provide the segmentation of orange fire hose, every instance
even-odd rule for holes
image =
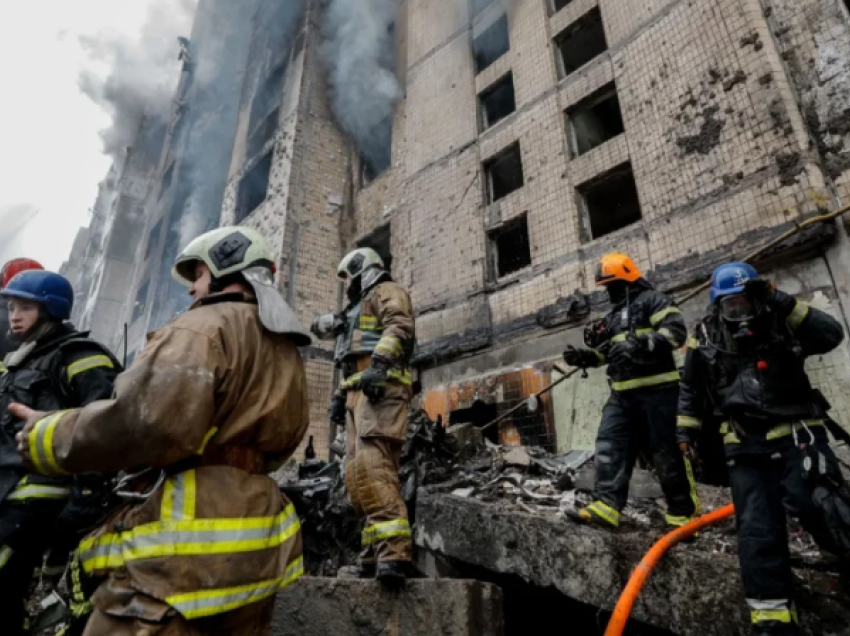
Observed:
[[[657,541],[636,567],[629,580],[616,605],[605,632],[605,636],[621,636],[629,619],[631,612],[643,586],[655,566],[666,552],[672,547],[702,529],[734,516],[734,507],[732,503],[698,518],[681,527],[674,530]]]

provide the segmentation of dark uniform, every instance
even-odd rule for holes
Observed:
[[[5,301],[0,301],[0,363],[4,359],[6,355],[17,348],[12,342],[9,333],[10,328],[8,306]]]
[[[4,634],[22,633],[25,618],[24,603],[33,570],[41,564],[42,557],[54,538],[57,521],[81,483],[70,477],[46,477],[30,474],[23,469],[15,437],[25,423],[14,418],[8,411],[9,403],[16,402],[41,411],[53,411],[82,406],[111,396],[115,377],[121,368],[108,350],[66,324],[58,326],[20,360],[17,352],[7,356],[0,378],[0,502],[0,615]],[[58,554],[55,550],[52,559],[54,565],[67,560],[68,554]],[[49,464],[55,460],[46,455],[38,459]]]
[[[630,290],[630,301],[617,306],[602,320],[599,330],[601,341],[596,348],[598,367],[606,363],[612,392],[603,410],[601,424],[596,441],[594,501],[587,510],[615,526],[619,525],[620,512],[626,506],[630,479],[638,452],[643,447],[649,447],[657,474],[668,505],[666,520],[671,525],[682,525],[699,512],[699,504],[689,466],[676,446],[675,421],[680,377],[674,359],[674,351],[684,345],[687,335],[686,327],[680,311],[669,297],[643,284],[643,288],[636,286]],[[630,338],[652,338],[653,349],[628,358],[620,356],[608,359],[617,344],[626,342]]]
[[[771,311],[766,313],[745,341],[735,341],[716,313],[705,319],[689,342],[679,402],[678,435],[680,443],[692,444],[706,418],[722,417],[721,433],[724,440],[738,528],[740,566],[756,634],[798,634],[785,516],[786,511],[799,519],[821,548],[839,554],[822,516],[813,502],[813,485],[806,480],[802,469],[804,454],[796,444],[803,444],[821,453],[840,480],[840,474],[824,425],[826,410],[811,385],[803,364],[807,357],[831,352],[843,339],[843,329],[837,321],[822,311],[810,307],[777,289]]]

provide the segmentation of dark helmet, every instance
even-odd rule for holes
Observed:
[[[11,279],[19,273],[30,270],[44,270],[44,267],[38,262],[32,259],[26,258],[17,258],[7,262],[0,271],[0,289],[4,289]]]
[[[73,305],[74,292],[70,282],[62,275],[48,271],[38,270],[28,270],[20,273],[13,277],[0,293],[3,298],[16,298],[30,300],[42,304],[49,315],[56,320],[66,320],[70,318]]]

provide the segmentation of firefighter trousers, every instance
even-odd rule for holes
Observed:
[[[49,544],[55,522],[65,504],[65,500],[33,499],[25,501],[6,501],[0,505],[0,622],[4,636],[15,636],[26,633],[27,614],[25,604],[33,578],[33,571],[41,565],[44,553]]]
[[[349,390],[347,397],[347,428],[346,486],[357,515],[365,519],[361,542],[360,564],[370,565],[380,561],[410,561],[412,557],[412,539],[407,513],[399,481],[400,456],[406,435],[410,389],[390,382],[385,397],[374,404],[359,390]]]
[[[594,499],[610,508],[607,513],[619,523],[619,513],[626,505],[631,477],[638,452],[645,447],[650,450],[654,467],[668,505],[667,517],[669,522],[677,524],[699,512],[699,503],[692,475],[678,447],[676,439],[676,418],[678,406],[678,383],[618,392],[612,392],[603,410],[601,423],[596,442]]]
[[[832,537],[812,497],[813,487],[804,480],[802,470],[803,454],[790,443],[785,450],[772,454],[737,454],[727,462],[738,531],[738,550],[742,579],[753,622],[753,634],[787,635],[796,636],[800,633],[793,604],[794,590],[786,522],[786,514],[798,519],[819,546],[826,551],[837,554]],[[822,452],[829,462],[836,462],[835,456],[827,442],[816,442],[815,446]]]
[[[275,598],[273,597],[226,613],[211,617],[192,620],[185,619],[172,610],[160,622],[150,622],[135,618],[111,616],[95,608],[82,636],[266,636],[271,633],[271,626],[274,610]]]

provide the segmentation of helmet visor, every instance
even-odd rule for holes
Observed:
[[[755,317],[756,309],[752,300],[746,294],[737,294],[724,297],[719,300],[719,305],[721,316],[726,320],[732,322],[741,322],[751,320]]]

